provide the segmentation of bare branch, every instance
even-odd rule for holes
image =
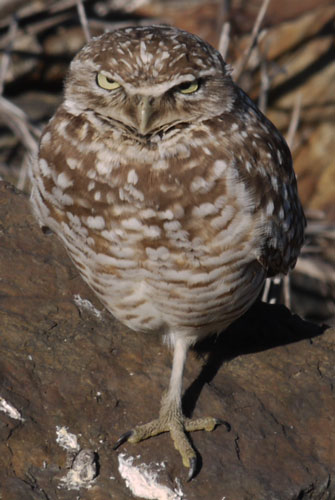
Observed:
[[[16,185],[17,189],[24,190],[28,176],[29,170],[30,165],[34,156],[31,152],[27,151],[26,151],[23,159],[19,173],[19,176]]]
[[[5,20],[8,21],[10,17],[11,17],[20,9],[28,3],[24,0],[1,0],[0,5],[0,16],[1,20]]]
[[[261,111],[265,114],[267,106],[268,93],[270,86],[271,82],[267,69],[267,61],[263,60],[261,64],[261,82],[260,93],[258,101],[258,105]]]
[[[223,59],[225,60],[228,51],[230,40],[230,31],[231,27],[229,22],[225,22],[223,25],[219,41],[218,49],[221,54]]]
[[[300,117],[302,100],[302,96],[299,92],[295,101],[289,126],[286,138],[287,143],[290,149],[292,149],[295,136],[299,123]]]
[[[26,30],[29,34],[36,35],[46,30],[55,26],[63,24],[67,21],[72,18],[72,14],[69,12],[61,14],[55,15],[39,20],[35,22],[31,22],[26,28]]]
[[[311,277],[321,282],[325,283],[333,281],[333,267],[328,266],[323,260],[323,263],[320,259],[304,258],[299,258],[295,267],[294,272],[299,273],[303,275]]]
[[[51,3],[48,7],[49,12],[54,13],[66,10],[77,5],[78,4],[78,0],[58,0],[57,2],[53,3]]]
[[[286,139],[288,145],[290,149],[292,149],[295,135],[298,127],[300,115],[302,98],[301,93],[299,93],[295,101],[289,126]],[[283,285],[283,289],[284,303],[286,307],[291,308],[291,297],[290,280],[290,276],[288,275],[284,277]]]
[[[79,16],[80,22],[82,26],[85,36],[87,42],[91,41],[91,36],[90,32],[87,18],[85,10],[83,4],[82,0],[77,0],[76,5],[77,3],[77,8]]]
[[[40,134],[39,130],[35,129],[29,123],[26,114],[19,108],[14,104],[6,99],[2,96],[0,96],[0,115],[4,117],[4,121],[13,132],[21,141],[30,153],[36,154],[38,150],[38,146],[37,141],[34,136],[34,134],[37,138]]]
[[[0,71],[0,95],[2,95],[4,87],[4,84],[11,57],[11,53],[17,31],[17,22],[14,15],[11,20],[10,25],[8,31],[8,43],[1,60]]]
[[[238,82],[245,68],[250,57],[252,51],[257,41],[260,32],[260,28],[266,12],[268,7],[271,0],[263,0],[262,4],[255,22],[253,28],[249,42],[241,58],[237,64],[233,75],[236,82]]]
[[[285,306],[290,309],[291,307],[291,292],[290,279],[290,275],[287,275],[283,277],[283,301]]]
[[[268,300],[269,293],[271,284],[271,278],[267,278],[265,281],[264,286],[262,297],[262,301],[265,302],[269,301]]]

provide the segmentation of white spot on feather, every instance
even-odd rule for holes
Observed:
[[[154,163],[152,167],[156,170],[165,170],[169,167],[169,163],[165,160],[164,159],[160,159]]]
[[[169,209],[167,210],[158,212],[157,216],[158,215],[160,219],[164,219],[171,220],[175,217],[174,216],[173,212]]]
[[[136,261],[131,260],[127,259],[118,259],[111,256],[100,253],[96,255],[96,260],[97,264],[104,266],[110,266],[115,267],[121,269],[130,269],[138,267]]]
[[[281,153],[279,149],[277,149],[277,156],[279,164],[280,166],[282,163],[282,157]]]
[[[169,52],[165,51],[162,51],[160,54],[160,56],[159,60],[163,60],[169,58]]]
[[[145,219],[155,217],[156,213],[153,209],[149,208],[147,209],[141,210],[139,214],[140,216],[141,217]]]
[[[267,205],[266,208],[266,213],[268,216],[273,214],[274,210],[274,204],[272,200],[270,200]]]
[[[160,237],[161,233],[161,229],[157,226],[152,225],[150,226],[145,226],[143,227],[143,231],[144,237],[154,239]]]
[[[209,148],[205,147],[202,147],[203,151],[205,154],[211,156],[209,155],[213,155],[212,154]]]
[[[233,206],[229,205],[228,205],[221,210],[221,215],[214,218],[210,221],[210,225],[214,228],[217,229],[221,229],[225,227],[231,221],[234,216],[235,210]]]
[[[191,213],[195,216],[204,217],[208,215],[212,215],[218,213],[218,209],[214,204],[206,202],[208,203],[203,203],[198,207],[194,207]]]
[[[205,193],[209,192],[212,187],[213,187],[213,183],[207,181],[203,178],[199,176],[196,176],[191,183],[191,184],[190,188],[191,192],[199,192],[204,194]]]
[[[122,226],[126,228],[126,229],[135,230],[139,230],[142,228],[142,224],[139,220],[134,217],[132,217],[128,219],[124,219],[122,222]]]
[[[42,158],[42,159],[39,160],[39,167],[41,172],[43,176],[48,177],[50,177],[51,171],[51,170],[46,160]]]
[[[65,172],[63,172],[59,174],[57,178],[57,185],[62,188],[65,189],[73,185],[73,180],[71,180]]]
[[[127,178],[128,183],[135,184],[133,185],[137,184],[138,180],[138,176],[135,170],[133,169],[129,171]]]
[[[227,167],[227,163],[223,160],[216,160],[214,163],[214,172],[216,177],[221,177],[223,173],[226,169]]]
[[[67,158],[66,161],[67,165],[73,170],[77,168],[78,166],[78,161],[76,159],[72,158]]]
[[[140,43],[140,56],[144,64],[149,63],[150,63],[154,56],[153,55],[153,54],[147,51],[146,45],[144,40],[143,39]]]
[[[248,173],[250,173],[252,169],[253,168],[251,163],[248,161],[246,161],[245,166]]]
[[[169,258],[170,254],[169,250],[165,247],[161,246],[156,249],[155,249],[148,247],[146,248],[146,252],[149,258],[153,260],[166,260]]]
[[[73,205],[73,198],[69,195],[64,193],[63,190],[57,187],[53,187],[52,190],[52,194],[55,198],[54,202],[58,203],[64,206],[68,206]]]
[[[181,229],[181,224],[179,221],[175,220],[174,220],[170,222],[165,222],[163,225],[165,230],[168,231],[176,231]]]
[[[45,145],[49,143],[51,138],[51,133],[49,132],[47,132],[42,136],[41,141],[41,145]]]
[[[101,216],[88,216],[85,222],[88,227],[92,229],[97,229],[99,230],[104,229],[105,225],[105,219]]]

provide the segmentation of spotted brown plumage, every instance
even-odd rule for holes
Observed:
[[[298,196],[290,152],[282,136],[230,77],[230,70],[216,50],[194,35],[166,26],[128,28],[104,34],[87,44],[72,61],[66,82],[64,101],[43,132],[38,160],[33,167],[32,203],[38,219],[59,236],[84,279],[111,313],[134,331],[159,333],[175,351],[169,388],[163,397],[159,418],[124,435],[118,444],[126,440],[135,442],[168,430],[192,477],[196,468],[195,454],[185,435],[184,430],[206,429],[211,431],[219,421],[213,418],[190,420],[183,416],[181,406],[182,375],[188,348],[201,338],[223,330],[246,311],[256,299],[267,276],[288,272],[295,264],[303,239],[305,220]]]

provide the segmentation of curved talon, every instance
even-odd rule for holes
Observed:
[[[217,425],[225,425],[227,432],[230,432],[231,431],[231,427],[230,423],[224,420],[220,419],[216,419],[217,423]]]
[[[122,434],[113,447],[113,450],[115,450],[121,445],[129,439],[133,433],[133,431],[131,430],[129,431],[128,431],[123,434]]]
[[[187,481],[187,482],[191,481],[194,477],[197,471],[197,461],[196,457],[192,457],[191,459],[190,457],[190,467],[188,476]]]

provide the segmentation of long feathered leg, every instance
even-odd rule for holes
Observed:
[[[152,421],[146,424],[138,426],[122,435],[114,446],[115,449],[126,441],[132,443],[136,443],[164,432],[169,432],[176,448],[182,456],[183,464],[190,469],[188,479],[191,480],[195,475],[197,468],[196,454],[189,441],[185,433],[197,430],[204,430],[211,431],[223,421],[212,417],[208,417],[196,419],[189,419],[184,416],[182,409],[182,383],[183,375],[189,344],[187,339],[181,337],[176,340],[174,347],[173,362],[168,390],[162,396],[159,418]]]

